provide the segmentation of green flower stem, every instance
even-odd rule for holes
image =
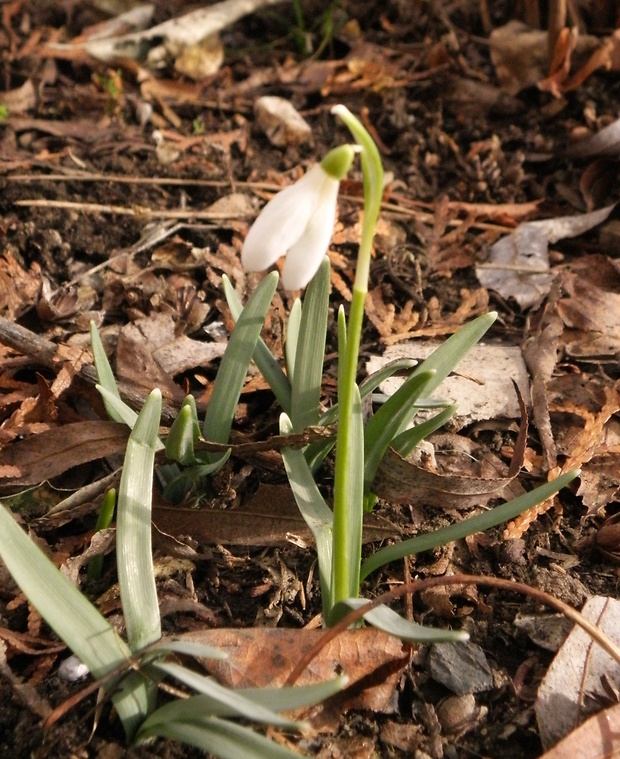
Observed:
[[[363,487],[355,479],[363,480],[363,460],[358,460],[358,452],[364,441],[355,439],[363,428],[352,415],[361,413],[357,383],[357,371],[374,233],[380,209],[383,190],[383,168],[377,147],[366,129],[344,106],[338,105],[331,111],[340,117],[361,147],[361,158],[364,182],[364,216],[347,332],[346,349],[340,359],[338,388],[339,420],[336,445],[336,464],[335,468],[332,579],[334,604],[351,597],[357,597],[359,590],[359,566],[361,559],[361,515],[363,511]]]

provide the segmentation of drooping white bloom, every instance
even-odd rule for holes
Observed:
[[[264,208],[250,230],[244,243],[241,255],[242,264],[247,271],[262,271],[274,264],[282,255],[286,255],[282,279],[283,287],[288,290],[297,290],[305,287],[317,271],[329,245],[333,230],[339,182],[346,174],[352,162],[354,151],[351,146],[345,145],[331,151],[320,164],[315,165],[297,182],[278,193]]]

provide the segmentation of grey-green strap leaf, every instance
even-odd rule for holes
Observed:
[[[285,351],[285,357],[288,379],[292,384],[294,376],[295,360],[297,350],[302,314],[302,303],[300,299],[296,298],[289,312],[286,328]],[[286,414],[290,412],[285,410]]]
[[[329,310],[330,271],[329,258],[325,257],[308,287],[304,298],[301,320],[297,342],[292,388],[291,409],[290,418],[295,432],[301,432],[307,427],[319,424],[320,400],[325,351],[327,323]]]
[[[288,749],[270,740],[251,729],[216,717],[200,716],[188,721],[172,721],[159,718],[161,710],[157,710],[144,722],[137,737],[139,742],[158,736],[178,741],[194,746],[222,759],[299,759],[299,754]]]
[[[291,388],[289,380],[264,341],[259,337],[252,357],[255,363],[265,378],[285,413],[290,413],[291,399]],[[222,279],[222,286],[233,320],[238,321],[244,307],[227,277],[224,275]]]
[[[254,700],[248,699],[239,691],[224,687],[214,679],[172,662],[155,661],[152,666],[159,670],[165,675],[172,677],[205,697],[202,701],[205,713],[214,716],[220,716],[244,718],[254,722],[274,725],[283,728],[296,729],[300,724],[296,721],[282,716],[268,708],[263,704]],[[184,711],[187,715],[188,707],[178,699],[176,712],[180,716]],[[170,711],[166,716],[170,719]]]
[[[491,528],[515,518],[520,514],[549,498],[580,474],[576,468],[519,497],[483,513],[463,520],[447,527],[409,539],[381,549],[371,555],[362,565],[361,576],[362,580],[378,568],[396,560],[434,548]]]
[[[94,321],[90,321],[90,333],[91,347],[93,354],[95,367],[99,384],[120,401],[120,393],[110,364],[98,331]],[[115,406],[111,404],[108,398],[102,394],[103,399],[107,414],[110,420],[118,422],[125,422]]]
[[[403,640],[427,644],[432,643],[454,642],[467,640],[469,636],[466,632],[446,630],[427,627],[405,619],[388,607],[381,605],[370,610],[364,615],[364,619],[374,627]],[[353,598],[346,599],[335,606],[333,612],[337,619],[345,616],[347,612],[361,608],[369,602],[364,599]]]
[[[243,309],[231,334],[218,371],[205,417],[203,428],[203,437],[209,441],[223,443],[228,441],[239,399],[251,360],[256,348],[268,309],[271,303],[278,281],[278,272],[273,272],[265,277],[254,292]],[[221,458],[221,454],[213,454],[209,457],[212,461]]]
[[[388,399],[368,421],[364,430],[364,488],[365,494],[369,492],[381,460],[392,440],[401,429],[408,424],[416,413],[416,409],[412,405],[435,375],[434,369],[424,372],[417,372],[411,375],[392,396]]]
[[[129,660],[132,652],[103,616],[57,568],[19,526],[8,510],[0,505],[0,557],[22,591],[46,622],[88,668],[95,678],[102,678],[116,670]],[[143,681],[140,686],[113,692],[112,698],[128,736],[132,735],[146,715],[148,707],[147,691]]]
[[[317,550],[322,598],[324,611],[329,609],[331,605],[332,525],[333,516],[329,507],[318,489],[311,471],[301,450],[285,447],[281,452],[287,475],[292,491],[301,514],[312,533],[314,537]],[[283,413],[280,418],[280,433],[286,435],[293,431],[290,419]]]
[[[153,567],[151,544],[151,514],[154,459],[157,446],[162,400],[160,391],[156,389],[147,398],[129,438],[120,483],[117,510],[117,560],[119,585],[129,644],[134,652],[158,640],[161,636],[160,616]]]
[[[442,411],[430,418],[401,433],[391,441],[391,446],[403,457],[407,457],[421,441],[448,422],[454,415],[458,407],[458,404],[449,404]]]
[[[491,312],[480,316],[471,322],[466,324],[444,342],[426,359],[421,363],[413,374],[431,370],[435,370],[435,376],[426,386],[424,392],[430,395],[441,384],[473,346],[477,344],[497,318],[497,312]]]

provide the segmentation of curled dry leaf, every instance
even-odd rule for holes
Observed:
[[[278,147],[289,147],[312,141],[312,132],[310,126],[297,111],[291,102],[283,98],[275,96],[264,96],[257,99],[254,104],[254,109],[257,125],[265,133],[272,144]]]
[[[536,304],[549,292],[553,278],[549,265],[548,244],[569,237],[575,237],[591,229],[606,220],[616,206],[612,205],[589,213],[523,223],[513,232],[497,241],[490,249],[487,263],[478,265],[475,270],[481,285],[497,292],[505,298],[514,298],[523,309],[528,308]]]
[[[436,446],[431,469],[403,458],[392,449],[388,450],[380,465],[372,489],[381,498],[396,503],[409,503],[414,500],[425,505],[449,509],[460,509],[486,504],[492,497],[500,497],[505,489],[510,485],[515,475],[508,472],[504,463],[494,455],[464,437],[446,434],[429,438]]]
[[[32,264],[30,270],[26,271],[12,255],[7,251],[0,258],[0,314],[11,321],[16,320],[21,314],[29,309],[35,301],[42,285],[41,267],[36,262]]]
[[[618,156],[620,153],[620,118],[616,120],[593,135],[580,140],[572,144],[567,148],[566,153],[570,158],[588,158],[604,156]]]

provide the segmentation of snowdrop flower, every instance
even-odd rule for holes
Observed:
[[[355,147],[344,145],[330,151],[320,164],[314,165],[300,180],[278,193],[264,208],[251,228],[244,243],[241,255],[242,266],[248,271],[262,271],[274,264],[282,255],[286,255],[282,279],[283,287],[288,290],[297,290],[305,287],[317,271],[326,252],[332,235],[336,211],[337,195],[340,181],[348,172],[355,153]]]

